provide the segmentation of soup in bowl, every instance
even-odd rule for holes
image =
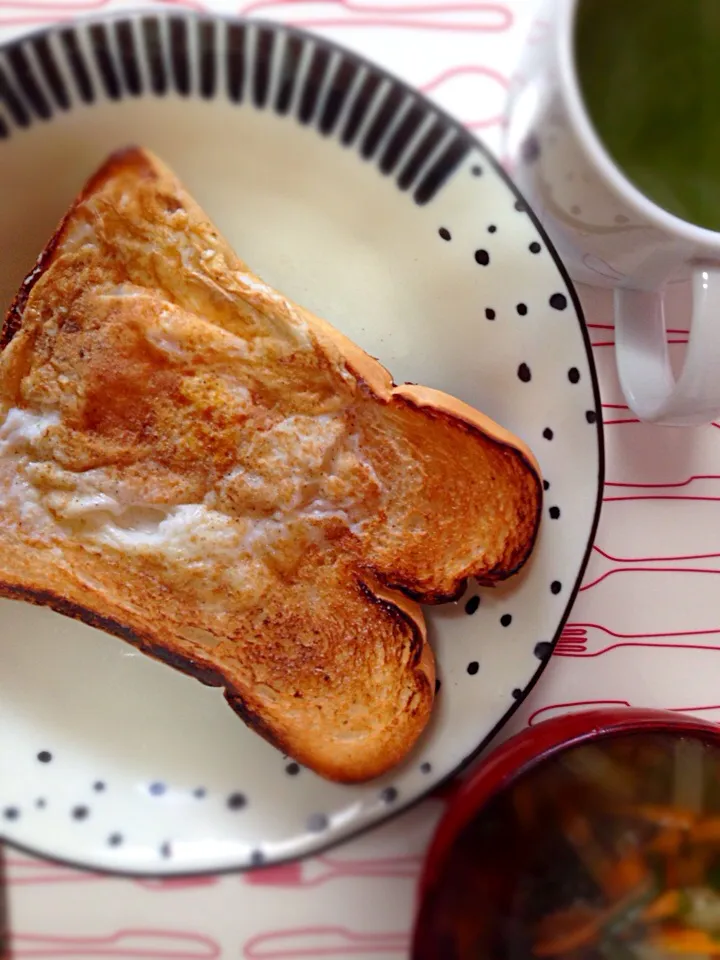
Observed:
[[[720,958],[720,727],[680,714],[622,709],[581,713],[552,720],[527,730],[492,754],[455,796],[440,824],[425,864],[411,960],[659,960]]]

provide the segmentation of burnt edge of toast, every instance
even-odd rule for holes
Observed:
[[[409,640],[411,653],[409,667],[417,681],[426,682],[425,674],[417,670],[420,663],[427,641],[417,621],[400,607],[389,599],[377,596],[369,585],[359,578],[356,584],[368,602],[382,610],[396,623],[409,629],[410,635]],[[265,720],[263,716],[249,706],[237,689],[223,681],[225,688],[225,698],[229,705],[248,727],[285,755],[293,756],[292,749]],[[330,779],[342,783],[351,783],[358,782],[357,778],[346,777],[342,778],[335,775]],[[428,691],[432,701],[435,693],[428,682]],[[362,780],[371,779],[375,774],[369,778],[363,777]],[[178,670],[184,668],[178,664]]]
[[[370,585],[361,579],[356,580],[360,590],[368,601],[370,603],[383,611],[394,619],[396,623],[403,623],[410,628],[411,633],[410,646],[411,651],[410,668],[417,668],[421,660],[427,641],[417,621],[399,606],[386,597],[380,597],[372,589]]]
[[[47,607],[58,613],[114,636],[128,643],[145,654],[201,682],[207,686],[223,688],[225,697],[232,708],[245,722],[248,726],[278,749],[285,751],[284,744],[277,738],[261,716],[246,704],[239,692],[230,685],[221,671],[201,665],[191,657],[170,651],[166,647],[135,631],[116,619],[98,614],[91,609],[71,601],[51,591],[26,588],[0,581],[0,596],[13,600],[23,601],[38,606]]]
[[[38,606],[47,607],[58,613],[124,640],[148,655],[192,676],[207,686],[220,687],[225,686],[225,680],[220,672],[211,668],[202,666],[189,657],[169,651],[163,646],[138,633],[114,618],[101,615],[89,608],[69,600],[64,597],[49,590],[38,590],[0,581],[0,596],[12,600],[19,600]]]
[[[67,224],[78,208],[97,188],[101,183],[111,177],[117,168],[126,168],[130,162],[149,179],[158,177],[153,168],[145,159],[143,152],[135,145],[120,149],[111,154],[102,165],[85,183],[64,215],[30,271],[25,277],[3,320],[0,330],[0,351],[4,350],[22,328],[22,319],[29,298],[35,285],[50,265],[57,249],[63,238]]]
[[[208,686],[223,688],[226,701],[247,726],[283,754],[293,755],[292,749],[265,720],[263,716],[250,706],[221,670],[199,664],[194,658],[169,650],[163,645],[136,631],[112,617],[104,616],[49,590],[36,590],[0,581],[0,596],[10,600],[16,600],[51,609],[55,612],[121,639],[145,654]],[[397,623],[409,628],[411,656],[409,667],[416,678],[425,681],[424,674],[417,671],[426,641],[417,622],[408,614],[390,600],[378,597],[366,583],[358,581],[359,588],[368,601],[381,609]],[[356,782],[354,778],[333,777],[336,782]],[[434,699],[434,692],[428,685],[430,696]]]
[[[100,615],[89,608],[71,601],[49,590],[34,590],[13,585],[0,581],[0,595],[11,600],[18,600],[49,608],[56,612],[121,639],[147,655],[210,687],[223,688],[225,698],[231,707],[248,726],[272,745],[283,752],[288,752],[284,743],[277,737],[261,715],[247,705],[239,692],[228,681],[222,671],[199,664],[195,659],[167,649],[163,644],[154,641],[145,635],[138,633],[114,618]]]
[[[470,579],[475,579],[480,586],[493,587],[496,583],[509,579],[518,573],[526,565],[534,550],[540,528],[544,498],[542,479],[538,471],[520,449],[493,436],[472,422],[430,406],[419,406],[407,397],[394,394],[389,401],[377,397],[369,384],[348,364],[359,383],[381,403],[402,403],[431,418],[442,419],[480,439],[504,450],[519,460],[533,479],[536,490],[536,509],[532,524],[532,533],[526,544],[526,549],[517,563],[507,568],[497,566],[488,570],[473,571],[455,580],[453,589],[446,593],[430,593],[414,590],[372,568],[373,575],[388,589],[396,591],[421,604],[434,605],[455,602],[465,593]]]

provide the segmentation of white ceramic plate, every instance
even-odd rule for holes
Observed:
[[[538,676],[568,613],[586,562],[598,515],[603,467],[601,420],[594,368],[577,298],[546,236],[487,152],[451,120],[396,80],[330,44],[277,25],[198,19],[191,15],[146,14],[58,28],[0,51],[0,300],[6,304],[83,181],[110,151],[133,142],[148,146],[173,166],[245,260],[269,282],[333,323],[391,368],[397,381],[408,379],[451,392],[514,430],[535,449],[548,482],[542,531],[532,562],[520,577],[497,590],[471,588],[459,603],[429,611],[429,628],[442,683],[430,728],[405,765],[381,781],[358,787],[333,786],[289,761],[246,729],[215,691],[146,658],[120,641],[43,609],[0,601],[0,832],[9,842],[52,857],[100,869],[152,875],[238,868],[307,854],[382,820],[416,800],[472,757],[511,712]]]

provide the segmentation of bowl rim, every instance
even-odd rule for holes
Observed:
[[[445,866],[454,842],[462,831],[483,809],[489,801],[539,765],[580,744],[608,739],[624,734],[654,733],[683,734],[720,745],[720,726],[710,721],[682,713],[650,708],[615,707],[575,712],[556,717],[528,727],[505,742],[492,752],[452,797],[436,829],[424,861],[418,888],[413,938],[417,936],[419,921],[429,894],[441,885]]]

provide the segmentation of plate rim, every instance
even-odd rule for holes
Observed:
[[[517,698],[471,751],[443,777],[433,780],[412,799],[400,801],[375,818],[341,835],[321,840],[309,850],[256,863],[249,862],[227,866],[173,869],[171,861],[163,870],[136,870],[125,867],[98,866],[83,860],[55,855],[35,846],[6,837],[0,827],[0,845],[55,864],[103,876],[133,879],[181,879],[211,875],[222,876],[272,868],[318,856],[382,826],[415,808],[464,771],[488,747],[526,701],[544,674],[579,593],[592,552],[602,511],[606,463],[600,387],[591,341],[580,299],[569,273],[535,211],[497,158],[477,135],[425,94],[384,66],[320,33],[280,21],[186,8],[137,7],[99,14],[95,12],[53,22],[27,30],[0,44],[0,55],[6,56],[8,52],[32,40],[92,25],[150,17],[165,21],[180,19],[195,22],[210,22],[264,28],[311,41],[364,67],[372,69],[427,106],[473,148],[479,151],[486,162],[514,196],[540,236],[565,286],[575,313],[587,360],[593,397],[598,460],[596,498],[584,552],[573,584],[549,646],[548,651]],[[163,98],[151,92],[142,94],[158,100]],[[197,91],[193,91],[187,100],[197,99]]]

